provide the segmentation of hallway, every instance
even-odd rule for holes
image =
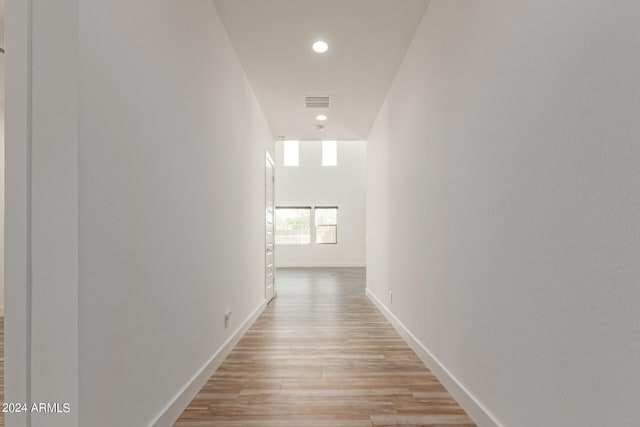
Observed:
[[[279,269],[277,276],[277,297],[267,308],[177,421],[174,427],[217,426],[352,426],[475,426],[432,374],[365,295],[365,268],[307,268],[303,269]]]
[[[4,399],[8,402],[45,404],[46,410],[5,416],[7,427],[170,427],[184,413],[177,426],[239,426],[476,425],[480,427],[640,427],[640,181],[640,1],[546,2],[414,0],[195,0],[187,1],[11,0],[6,6],[4,285]],[[278,300],[266,306],[272,216],[278,233],[278,209],[294,218],[287,226],[304,245],[276,248],[275,267],[359,267],[365,270],[281,270]],[[215,376],[187,411],[188,405],[218,367]],[[359,163],[358,174],[347,173],[351,163]],[[272,186],[276,216],[270,214]]]

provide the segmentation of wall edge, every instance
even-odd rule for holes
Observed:
[[[478,426],[479,427],[504,427],[489,410],[480,403],[449,371],[395,316],[375,295],[369,288],[366,288],[366,295],[374,304],[383,315],[409,345],[426,366],[435,376]]]
[[[171,427],[209,379],[215,372],[226,358],[246,332],[264,310],[266,306],[266,302],[262,301],[254,311],[234,333],[209,360],[182,388],[161,411],[149,425],[151,427]]]

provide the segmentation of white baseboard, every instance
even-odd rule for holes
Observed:
[[[366,293],[369,298],[415,352],[427,367],[437,378],[447,390],[479,427],[503,427],[501,423],[458,381],[438,359],[434,357],[428,349],[421,343],[416,338],[389,310],[367,287]]]
[[[340,264],[332,263],[328,264],[318,263],[311,263],[291,264],[287,263],[282,265],[276,265],[276,268],[362,268],[366,267],[366,264],[360,264],[356,263],[354,264],[348,263]]]
[[[249,317],[232,335],[201,369],[183,388],[165,408],[161,412],[149,426],[154,427],[171,427],[193,399],[229,354],[249,328],[263,311],[266,306],[266,302],[262,302]]]

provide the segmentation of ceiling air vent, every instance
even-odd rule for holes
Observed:
[[[317,95],[312,96],[304,96],[305,108],[330,108],[331,96]]]

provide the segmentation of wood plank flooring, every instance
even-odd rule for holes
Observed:
[[[365,295],[365,270],[358,268],[333,269],[278,269],[277,274],[277,297],[266,309],[176,422],[173,427],[270,426],[321,427],[424,426],[471,427],[475,425]]]

